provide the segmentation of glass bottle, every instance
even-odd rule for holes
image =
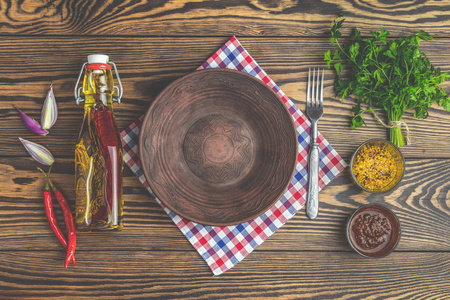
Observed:
[[[88,62],[83,64],[75,89],[75,97],[78,104],[84,101],[84,117],[77,140],[75,150],[76,205],[76,213],[75,220],[79,231],[111,230],[121,230],[123,226],[123,206],[122,189],[123,159],[121,141],[116,124],[112,104],[114,100],[120,103],[122,88],[115,64],[109,61],[108,56],[97,54],[88,56]],[[112,70],[113,65],[120,88],[115,87]],[[77,88],[83,72],[84,72],[83,87]],[[119,94],[118,98],[112,98],[116,89]],[[84,95],[84,100],[80,95],[81,90]]]

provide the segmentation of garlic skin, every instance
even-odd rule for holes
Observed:
[[[43,106],[41,113],[41,125],[43,129],[47,130],[49,129],[55,124],[58,117],[58,110],[56,101],[53,90],[53,83],[51,83],[46,97]]]
[[[33,133],[34,133],[38,135],[44,136],[48,134],[48,131],[44,129],[33,119],[24,113],[13,104],[13,106],[18,112],[26,128]]]
[[[39,163],[43,165],[50,166],[56,161],[50,151],[43,146],[39,144],[23,139],[19,137],[19,141],[20,140],[27,151],[31,156],[31,157]]]

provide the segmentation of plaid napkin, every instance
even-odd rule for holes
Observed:
[[[234,36],[208,59],[198,70],[208,68],[223,68],[236,69],[250,74],[261,80],[275,91],[286,105],[294,120],[298,136],[299,147],[298,162],[293,178],[285,193],[268,211],[251,221],[233,226],[222,227],[206,226],[185,219],[176,214],[162,204],[152,191],[143,174],[138,154],[138,148],[139,130],[143,119],[143,115],[121,133],[124,151],[124,160],[152,196],[161,206],[209,266],[215,275],[221,274],[233,267],[241,261],[297,213],[305,203],[307,188],[307,164],[310,127],[310,123],[307,118],[281,90],[262,69],[244,48]],[[335,150],[329,144],[322,135],[319,135],[318,141],[320,145],[319,184],[321,189],[346,167],[346,164]]]

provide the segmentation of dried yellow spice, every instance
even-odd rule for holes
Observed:
[[[358,183],[367,190],[378,190],[387,186],[394,178],[396,174],[396,169],[394,157],[392,155],[389,151],[382,147],[374,145],[364,145],[354,159],[352,171]]]

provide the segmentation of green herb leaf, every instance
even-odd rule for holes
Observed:
[[[445,110],[450,112],[450,97],[445,97],[447,98],[441,98],[439,101],[439,105],[443,107]]]
[[[338,63],[334,64],[334,67],[338,75],[340,75],[341,71],[344,69],[344,65],[343,67],[342,63]]]
[[[353,35],[352,33],[351,37],[353,40],[354,41],[355,41],[359,39],[360,39],[360,31],[356,28],[353,29]]]
[[[341,59],[340,54],[341,53],[337,50],[335,50],[335,52],[333,56],[333,59],[336,60],[340,60]]]
[[[388,50],[384,52],[383,55],[387,56],[393,59],[394,59],[396,58],[392,52],[391,50]]]
[[[359,43],[355,43],[351,45],[349,51],[350,51],[350,55],[351,59],[355,60],[357,55],[358,55],[359,51]]]
[[[422,30],[420,31],[415,35],[417,36],[421,39],[426,41],[433,40],[433,37],[429,34],[426,32]]]
[[[352,123],[351,126],[353,129],[356,129],[356,127],[360,127],[364,125],[365,125],[365,123],[361,116],[360,115],[353,117],[351,120]]]
[[[379,35],[379,40],[384,44],[386,44],[386,39],[389,35],[389,32],[387,30],[383,29],[382,29],[380,34]]]

